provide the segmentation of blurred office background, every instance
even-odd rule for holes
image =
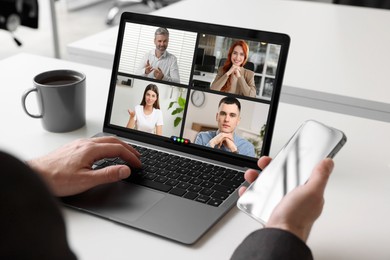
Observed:
[[[117,24],[121,12],[126,11],[130,11],[142,13],[148,13],[181,0],[163,0],[161,5],[154,5],[155,0],[54,0],[38,0],[39,12],[39,28],[35,29],[23,26],[19,26],[13,34],[5,30],[0,29],[0,59],[8,57],[21,52],[26,52],[51,57],[55,56],[53,40],[52,19],[51,4],[53,4],[56,18],[59,52],[60,58],[67,59],[66,45],[70,43],[105,30]],[[0,26],[1,24],[1,15],[4,10],[3,6],[12,1],[17,2],[12,0],[0,0]],[[13,35],[23,44],[19,48],[13,39]],[[114,6],[119,6],[118,14],[114,16],[115,10]]]
[[[120,13],[124,11],[128,11],[144,13],[149,13],[155,10],[183,0],[38,0],[39,8],[39,29],[34,29],[19,25],[13,34],[5,30],[0,29],[0,59],[8,57],[21,52],[26,52],[51,57],[59,57],[63,59],[67,59],[66,46],[68,44],[105,30],[117,24]],[[389,8],[390,1],[386,0],[279,0],[282,1],[308,1],[317,2],[320,4],[332,4],[336,2],[340,4],[350,4],[380,8]],[[58,37],[53,37],[55,33],[52,29],[52,16],[51,7],[54,6],[54,12],[56,19],[57,26],[55,26]],[[22,43],[22,46],[18,46],[13,39],[13,36]],[[14,0],[0,0],[0,5],[9,2]],[[53,44],[54,38],[58,39],[58,44]],[[0,10],[0,26],[1,24],[1,14],[2,10]]]

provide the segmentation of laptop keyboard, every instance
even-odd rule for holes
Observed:
[[[132,145],[141,155],[142,169],[136,169],[132,168],[130,177],[124,180],[125,181],[148,187],[157,190],[203,203],[218,207],[226,199],[244,182],[244,172],[184,157],[139,146]],[[123,164],[128,165],[125,161],[120,158],[106,158],[95,162],[93,169],[98,169],[113,165]]]

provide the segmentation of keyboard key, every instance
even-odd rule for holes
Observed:
[[[192,178],[189,182],[189,183],[197,185],[201,184],[203,181],[203,180],[195,178]]]
[[[166,162],[170,159],[169,156],[170,155],[164,154],[161,155],[157,158],[156,159],[157,161],[162,162]]]
[[[172,186],[169,186],[169,185],[145,179],[142,179],[136,182],[137,184],[141,185],[154,189],[165,192],[167,192],[172,189]]]
[[[180,182],[178,181],[173,179],[169,179],[166,183],[166,184],[171,186],[175,186]]]
[[[168,164],[164,162],[159,162],[154,165],[154,166],[160,169],[161,169],[165,168]]]
[[[222,203],[222,200],[217,199],[213,198],[212,198],[206,203],[209,205],[211,205],[217,207]]]
[[[192,192],[188,192],[182,197],[193,200],[199,195],[196,193]]]
[[[196,177],[200,175],[200,172],[192,170],[188,172],[187,175],[192,177]]]
[[[201,190],[203,189],[199,186],[193,185],[189,187],[188,190],[188,191],[192,192],[196,192],[197,193]]]
[[[183,196],[186,192],[186,190],[178,188],[174,188],[168,193],[179,196]]]
[[[166,182],[168,179],[167,177],[163,176],[157,176],[154,180],[154,181],[162,183]]]
[[[232,177],[232,181],[238,182],[241,183],[245,181],[244,176],[243,174],[239,174],[233,178]]]
[[[210,196],[214,191],[210,189],[207,189],[203,188],[199,193],[200,194],[208,196]]]
[[[166,170],[172,171],[176,171],[179,167],[175,165],[168,165],[166,168]]]
[[[190,164],[190,162],[188,161],[183,161],[179,163],[178,166],[181,167],[188,169],[188,167]]]
[[[147,173],[145,176],[146,179],[151,180],[152,180],[156,178],[156,174],[152,173]]]
[[[181,175],[175,172],[170,172],[167,176],[172,179],[176,179]]]
[[[209,173],[213,170],[211,169],[213,168],[207,166],[203,167],[200,169],[199,170],[200,172],[205,173]]]
[[[205,188],[212,188],[214,185],[214,183],[206,181],[203,182],[199,185]]]
[[[152,166],[158,163],[157,162],[156,160],[151,160],[149,159],[145,161],[144,164]]]
[[[216,177],[212,177],[209,181],[215,183],[219,183],[224,180],[223,178],[215,176]]]
[[[211,179],[212,175],[207,173],[202,173],[198,178],[205,180],[207,180]]]
[[[203,195],[199,195],[196,199],[196,201],[200,202],[205,203],[208,201],[209,201],[210,197]]]
[[[233,181],[227,180],[225,180],[221,182],[221,184],[228,187],[237,188],[241,185],[242,182]]]
[[[225,186],[217,184],[214,187],[213,185],[213,189],[218,191],[230,194],[233,192],[234,192],[235,189],[230,187]]]
[[[148,173],[156,173],[159,169],[159,168],[152,166],[150,166],[144,169],[144,171]]]
[[[169,174],[171,172],[164,169],[160,169],[155,173],[161,176],[165,176]]]
[[[190,171],[188,169],[180,167],[181,168],[179,168],[174,172],[181,174],[186,174]]]
[[[177,185],[177,187],[182,189],[186,189],[191,185],[189,183],[181,182]]]
[[[190,181],[191,177],[186,175],[181,175],[178,179],[179,181],[186,182]]]
[[[220,192],[216,191],[210,196],[216,199],[223,200],[225,200],[229,195],[228,193]]]

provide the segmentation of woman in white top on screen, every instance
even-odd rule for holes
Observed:
[[[128,112],[130,116],[127,126],[129,128],[136,129],[142,131],[159,135],[162,135],[163,117],[161,109],[160,111],[159,98],[159,94],[158,87],[154,84],[149,84],[145,89],[142,100],[141,104],[136,106],[134,110],[128,109]]]

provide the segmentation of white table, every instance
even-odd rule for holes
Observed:
[[[349,139],[346,145],[335,159],[336,167],[329,183],[325,198],[326,203],[322,216],[317,222],[309,239],[309,245],[312,249],[316,259],[363,259],[390,259],[390,250],[388,246],[390,239],[390,158],[389,154],[390,140],[390,123],[383,122],[281,103],[277,119],[271,155],[275,154],[304,120],[313,118],[344,130]],[[0,61],[0,104],[1,108],[0,147],[24,159],[30,158],[44,154],[76,138],[89,137],[97,132],[101,131],[110,77],[110,70],[59,60],[24,54],[20,54]],[[71,246],[81,260],[119,259],[228,259],[235,248],[246,235],[259,227],[258,223],[234,208],[194,246],[185,246],[86,214],[65,208],[63,209],[68,230],[68,236]],[[70,68],[84,72],[87,77],[87,123],[85,127],[73,132],[58,134],[44,131],[39,120],[26,116],[21,107],[21,96],[25,89],[31,87],[33,76],[41,71],[61,68]]]
[[[390,10],[385,10],[319,3],[305,1],[269,0],[245,0],[245,7],[238,8],[236,0],[184,0],[152,13],[153,14],[184,19],[286,33],[292,38],[281,98],[282,102],[300,105],[390,122],[390,93],[387,87],[390,83],[388,73],[390,66],[390,35],[387,28],[390,23]],[[69,59],[80,62],[111,68],[115,47],[117,27],[115,27],[108,30],[73,43],[67,46]]]

